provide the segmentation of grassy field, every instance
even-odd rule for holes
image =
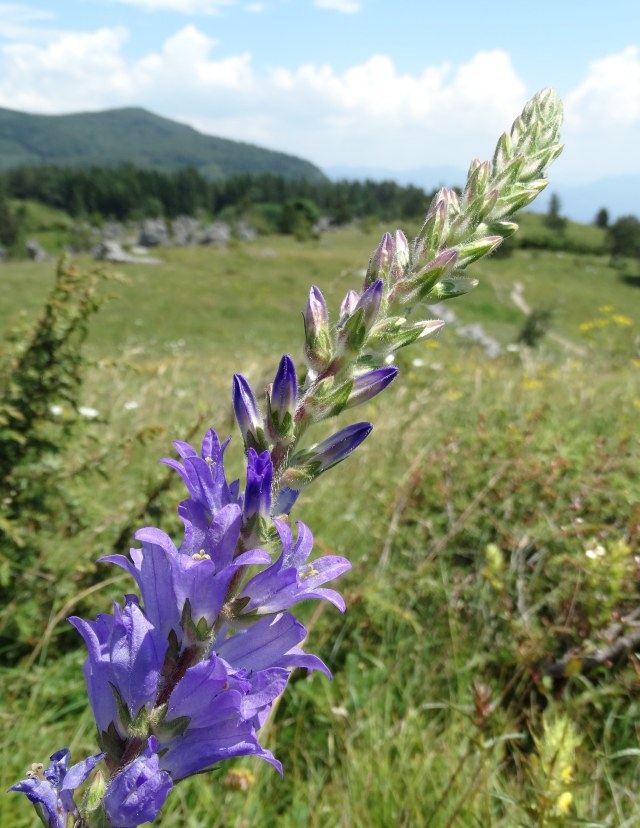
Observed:
[[[267,744],[284,763],[284,780],[256,760],[239,761],[179,786],[159,825],[168,826],[380,826],[631,826],[640,824],[639,665],[634,655],[585,673],[573,668],[551,677],[546,666],[568,653],[605,647],[616,627],[638,604],[640,513],[640,351],[640,291],[623,281],[604,255],[518,250],[510,256],[490,259],[474,269],[481,287],[449,305],[462,323],[478,322],[506,348],[495,360],[447,325],[437,340],[408,349],[398,357],[401,375],[389,391],[343,422],[371,418],[375,431],[353,458],[318,482],[301,500],[294,515],[311,525],[318,549],[347,555],[355,565],[341,585],[349,608],[344,618],[330,607],[307,611],[308,648],[324,657],[334,673],[333,683],[318,675],[295,677],[267,725]],[[112,549],[131,524],[177,529],[174,506],[182,494],[176,482],[151,501],[148,494],[166,478],[156,459],[171,453],[171,441],[212,425],[224,436],[234,431],[230,405],[231,374],[240,370],[259,388],[271,380],[281,353],[301,354],[302,314],[310,284],[319,285],[335,313],[347,288],[359,286],[369,256],[384,228],[334,232],[307,244],[272,236],[222,249],[190,248],[161,251],[163,266],[122,266],[123,280],[104,283],[112,298],[92,324],[87,350],[91,360],[81,403],[99,413],[78,428],[61,468],[75,521],[61,536],[64,514],[36,541],[41,559],[32,565],[35,616],[29,618],[31,650],[16,666],[2,667],[0,780],[6,790],[29,766],[65,744],[78,757],[96,749],[81,674],[83,654],[61,619],[79,610],[95,615],[130,586],[125,577],[91,562]],[[17,326],[36,315],[50,287],[53,264],[3,264],[0,326]],[[511,348],[523,325],[522,299],[530,308],[552,310],[550,328],[537,350]],[[27,803],[13,795],[0,797],[0,825],[35,826]],[[241,471],[241,441],[235,436],[230,455],[231,470]],[[570,230],[598,249],[594,228]]]

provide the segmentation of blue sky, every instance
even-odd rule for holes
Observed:
[[[611,0],[607,3],[538,0],[535,4],[432,3],[427,0],[185,0],[0,0],[0,106],[52,114],[136,105],[189,124],[202,131],[297,154],[323,166],[365,166],[397,170],[446,164],[465,169],[472,156],[489,157],[498,134],[508,127],[528,97],[544,86],[555,86],[566,103],[565,152],[556,169],[560,181],[586,182],[610,175],[640,172],[640,4],[635,0]]]

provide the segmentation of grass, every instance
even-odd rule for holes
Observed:
[[[638,752],[638,676],[634,657],[591,674],[545,681],[539,666],[575,646],[595,647],[618,614],[638,604],[637,555],[640,494],[637,423],[640,400],[637,289],[621,281],[606,257],[519,250],[475,268],[481,287],[451,306],[462,322],[479,321],[505,345],[515,340],[524,318],[510,297],[517,280],[530,307],[554,307],[550,333],[537,352],[506,352],[495,361],[447,327],[437,341],[409,349],[398,358],[402,373],[391,391],[343,422],[370,418],[377,426],[354,460],[323,478],[300,499],[296,516],[311,525],[318,550],[348,555],[355,566],[341,584],[349,608],[344,618],[330,608],[302,608],[310,630],[308,647],[326,660],[335,674],[331,684],[321,676],[296,676],[267,725],[267,744],[285,764],[284,780],[256,761],[238,761],[246,791],[227,766],[177,787],[162,826],[402,826],[510,828],[519,825],[633,826],[640,820]],[[234,431],[228,402],[231,373],[242,370],[258,387],[271,380],[280,352],[300,353],[301,315],[310,283],[319,284],[335,314],[345,290],[354,286],[382,230],[334,232],[308,244],[270,237],[220,250],[197,248],[162,251],[164,266],[126,268],[126,282],[109,286],[114,298],[94,322],[88,347],[92,361],[82,401],[101,413],[81,428],[67,460],[67,495],[82,516],[78,531],[37,539],[47,556],[45,572],[58,575],[35,583],[42,614],[32,619],[35,656],[2,670],[2,783],[6,789],[34,761],[67,744],[77,758],[95,749],[81,678],[82,654],[52,621],[59,614],[102,611],[129,583],[100,583],[116,573],[102,568],[90,597],[81,595],[94,558],[109,551],[133,514],[141,513],[137,525],[152,523],[177,531],[171,511],[182,493],[176,484],[146,511],[147,493],[165,474],[155,461],[170,452],[170,440],[212,423],[222,435]],[[53,266],[20,263],[3,265],[0,323],[5,325],[34,314],[47,292]],[[553,769],[539,769],[546,722],[553,713],[573,723],[580,740],[567,789],[574,799],[566,815],[558,814]],[[35,825],[26,802],[15,795],[0,797],[0,825]],[[607,546],[608,556],[591,569],[584,552],[596,539]],[[239,474],[242,460],[235,437],[229,461]],[[619,539],[629,546],[628,557],[612,560]],[[580,325],[596,318],[608,321],[585,332]],[[631,326],[614,322],[614,315],[630,316]]]

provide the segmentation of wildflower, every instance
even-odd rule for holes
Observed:
[[[125,739],[129,736],[129,727],[143,709],[150,714],[157,693],[160,676],[169,642],[161,631],[152,624],[140,607],[135,596],[128,596],[123,610],[115,603],[112,615],[102,614],[93,622],[74,617],[68,619],[82,636],[88,651],[84,669],[88,695],[99,733],[107,733],[112,727],[120,738]]]
[[[355,378],[347,401],[346,408],[351,408],[370,400],[385,389],[396,377],[400,371],[395,367],[386,367],[377,369],[362,375]]]
[[[151,736],[143,753],[126,767],[123,771],[115,776],[107,788],[104,798],[104,804],[111,823],[124,828],[133,828],[145,822],[154,822],[174,783],[168,773],[160,769],[160,760],[156,751],[157,745],[155,738]]]
[[[152,803],[156,802],[156,788],[166,796],[170,786],[162,771],[169,775],[171,783],[208,768],[221,760],[243,755],[256,755],[282,770],[279,762],[261,746],[256,735],[276,697],[284,690],[291,668],[319,669],[330,677],[329,671],[320,659],[303,651],[300,646],[307,630],[288,613],[281,613],[236,624],[228,619],[209,635],[204,659],[196,646],[170,646],[172,638],[155,627],[131,595],[123,611],[115,604],[113,616],[99,616],[94,623],[75,618],[71,620],[84,638],[89,653],[84,666],[88,693],[109,769],[124,768],[121,775],[130,772],[130,782],[111,793],[111,806],[106,807],[118,814],[131,786],[146,785],[149,775],[154,776]],[[115,824],[127,826],[141,823],[124,821],[113,820]],[[145,763],[137,762],[146,743]],[[141,821],[152,819],[143,808]]]
[[[377,280],[387,275],[394,255],[394,240],[390,233],[386,232],[373,255],[370,261],[365,277],[365,288],[372,284]]]
[[[250,446],[264,448],[264,423],[255,397],[247,380],[241,374],[235,374],[233,380],[233,403],[236,417],[245,445]]]
[[[563,816],[568,815],[572,805],[573,801],[573,797],[572,793],[568,791],[564,791],[558,798],[556,804],[556,809],[559,814]]]
[[[213,515],[221,508],[232,503],[239,504],[239,480],[229,484],[226,479],[223,460],[229,438],[222,445],[215,431],[211,428],[204,436],[200,455],[190,444],[177,440],[173,444],[183,463],[170,458],[164,458],[160,461],[174,469],[179,473],[191,496],[190,500],[183,503],[178,510],[183,520],[188,520],[191,525],[200,522],[202,530],[210,525]]]
[[[205,435],[200,452],[182,440],[173,443],[180,458],[163,460],[181,476],[189,495],[177,508],[185,529],[179,546],[162,530],[146,526],[134,535],[141,547],[102,559],[130,573],[140,591],[93,621],[70,618],[88,648],[83,672],[110,778],[95,781],[85,807],[101,823],[107,820],[124,828],[155,820],[173,784],[231,757],[253,755],[282,771],[281,764],[259,743],[258,732],[294,667],[331,673],[320,658],[302,649],[307,629],[287,610],[302,599],[324,599],[344,611],[343,598],[324,585],[350,568],[348,560],[333,554],[310,560],[314,538],[300,521],[295,540],[286,518],[303,487],[352,453],[371,432],[371,423],[354,423],[308,449],[297,450],[297,441],[310,425],[374,397],[398,375],[390,365],[396,350],[436,334],[445,323],[418,317],[423,300],[452,298],[471,290],[478,282],[461,276],[461,269],[492,250],[518,228],[509,218],[545,187],[544,169],[561,150],[557,139],[562,107],[549,89],[529,103],[511,131],[500,139],[492,165],[473,161],[462,197],[444,187],[434,198],[421,231],[410,247],[402,231],[385,235],[368,265],[362,295],[349,291],[342,304],[338,324],[330,328],[327,304],[317,286],[310,289],[304,317],[307,376],[300,390],[292,357],[283,356],[268,395],[264,418],[248,380],[236,373],[233,382],[233,404],[247,456],[246,485],[227,481],[223,461],[226,446],[212,429]],[[34,801],[45,825],[64,828],[70,813],[78,824],[87,824],[86,814],[78,814],[71,795],[102,755],[96,755],[66,771],[68,752],[61,751],[46,771],[36,765],[32,776],[13,787]],[[565,784],[557,786],[552,773],[557,757],[561,767],[572,762],[577,740],[569,724],[545,729],[544,739],[537,745],[541,765],[556,788],[548,801],[560,803]],[[100,415],[96,409],[81,407],[78,413],[91,419]]]
[[[281,359],[268,399],[268,407],[269,423],[273,438],[283,437],[288,438],[293,438],[293,419],[296,411],[297,395],[297,379],[295,365],[289,355],[284,355]]]
[[[329,329],[329,321],[327,305],[321,292],[317,287],[313,286],[310,291],[304,317],[305,339],[305,354],[307,363],[312,370],[321,371],[329,365],[333,354],[333,349]]]
[[[142,596],[146,615],[152,625],[166,637],[173,633],[181,645],[186,647],[195,644],[193,631],[184,614],[200,626],[203,636],[212,629],[223,607],[230,584],[238,572],[247,565],[271,563],[271,558],[265,550],[255,549],[233,557],[241,534],[241,510],[237,505],[229,504],[218,511],[207,529],[201,525],[191,526],[185,534],[185,541],[178,550],[168,535],[159,529],[148,527],[138,531],[134,537],[142,543],[142,549],[130,549],[131,560],[121,555],[105,556],[101,561],[113,563],[127,571],[135,580]]]
[[[384,281],[380,279],[372,283],[362,295],[355,306],[352,313],[345,319],[339,331],[338,341],[339,351],[342,362],[360,351],[366,341],[367,335],[379,315],[384,289]]]
[[[250,599],[242,613],[255,612],[259,615],[277,612],[288,608],[299,601],[311,598],[327,600],[344,613],[345,607],[344,601],[337,591],[320,587],[321,585],[337,577],[350,569],[351,565],[347,559],[340,556],[332,555],[319,558],[309,564],[306,563],[313,545],[313,538],[307,526],[298,520],[298,536],[294,545],[290,528],[283,521],[274,520],[282,545],[282,553],[276,562],[252,578],[243,589],[241,596]]]
[[[272,462],[269,452],[265,451],[258,455],[254,449],[250,448],[247,454],[247,476],[245,492],[243,513],[245,522],[249,521],[255,517],[264,521],[269,517],[271,505],[271,489],[273,470]]]
[[[606,556],[606,549],[600,544],[596,544],[595,546],[586,550],[585,554],[589,559],[594,560]]]
[[[321,443],[295,454],[292,458],[289,466],[282,479],[285,486],[298,490],[308,484],[322,473],[343,460],[363,442],[372,430],[372,424],[365,422],[354,424],[343,429]]]
[[[41,764],[34,764],[26,779],[12,786],[9,790],[24,793],[33,804],[42,822],[50,828],[66,828],[69,815],[78,816],[78,810],[73,799],[73,793],[87,778],[104,754],[95,754],[67,769],[70,752],[65,748],[53,754],[50,758],[50,764],[45,770]]]

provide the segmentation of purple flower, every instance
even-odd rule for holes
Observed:
[[[241,374],[235,374],[233,380],[233,406],[243,440],[247,447],[264,448],[264,422],[254,394],[247,380]]]
[[[344,319],[340,328],[338,341],[339,353],[344,361],[346,354],[355,354],[359,352],[364,344],[368,333],[379,314],[384,291],[384,283],[382,279],[378,279],[369,286],[359,299],[350,315]]]
[[[186,634],[182,626],[187,601],[191,619],[196,625],[203,619],[208,629],[214,624],[223,606],[231,580],[241,567],[251,564],[269,563],[271,559],[267,552],[259,549],[251,550],[233,558],[241,528],[241,512],[238,506],[231,504],[220,510],[215,516],[210,528],[197,537],[202,546],[196,552],[197,544],[189,549],[177,549],[170,538],[161,530],[149,527],[138,531],[134,537],[142,543],[142,549],[130,549],[131,560],[121,555],[111,555],[99,560],[114,563],[129,572],[136,581],[141,593],[146,614],[152,624],[166,637],[173,631],[182,644]],[[191,533],[192,541],[197,533]]]
[[[311,563],[306,563],[313,547],[313,537],[307,526],[298,520],[298,535],[294,545],[291,531],[284,521],[274,520],[282,545],[282,553],[276,562],[266,569],[255,575],[244,587],[240,597],[250,598],[247,606],[243,609],[243,613],[255,612],[259,615],[278,612],[288,608],[299,601],[312,598],[327,600],[344,613],[345,607],[342,597],[334,590],[320,587],[326,582],[332,580],[351,568],[350,562],[344,557],[332,555],[319,558]]]
[[[269,519],[271,504],[271,486],[273,474],[273,467],[269,452],[265,451],[258,455],[254,449],[250,448],[247,454],[247,471],[243,518],[246,523],[255,517],[265,520]]]
[[[366,421],[348,426],[321,443],[300,452],[293,456],[289,467],[282,477],[282,486],[293,490],[298,491],[317,477],[322,473],[343,460],[363,442],[372,430],[372,425]],[[277,513],[279,504],[275,504]]]
[[[9,791],[23,792],[33,804],[42,822],[50,828],[66,828],[69,814],[77,815],[78,811],[73,799],[73,793],[86,779],[97,763],[103,758],[104,754],[97,754],[78,763],[67,769],[70,752],[65,748],[53,754],[50,758],[50,765],[44,770],[42,765],[33,765],[28,777],[10,788]]]
[[[273,514],[279,516],[288,515],[295,504],[300,494],[300,489],[295,489],[288,486],[283,486],[280,489],[273,507]]]
[[[310,670],[321,670],[331,679],[331,673],[323,662],[316,656],[305,653],[299,645],[306,636],[306,628],[289,613],[280,614],[263,618],[240,629],[216,648],[218,655],[235,668],[253,672],[257,672],[275,667],[291,668],[300,667]]]
[[[161,809],[173,784],[171,776],[160,767],[160,758],[157,752],[158,747],[156,739],[151,735],[144,751],[111,780],[104,797],[104,804],[111,824],[120,828],[134,828],[146,822],[153,822]]]
[[[210,521],[212,516],[223,507],[231,503],[238,503],[239,481],[227,484],[223,463],[224,452],[229,442],[228,438],[222,445],[215,431],[211,429],[205,434],[200,456],[190,444],[175,440],[174,445],[183,462],[181,463],[171,458],[165,458],[160,461],[176,470],[180,475],[188,490],[193,501],[199,508],[193,507],[191,511],[197,511],[201,516],[201,521],[203,525]]]
[[[295,365],[289,355],[284,355],[281,359],[271,390],[270,405],[272,418],[281,426],[288,414],[292,419],[295,413],[297,399],[297,379]]]
[[[305,354],[308,365],[314,370],[319,371],[326,367],[330,362],[333,354],[333,350],[329,328],[329,321],[327,305],[321,291],[313,285],[310,291],[304,316],[305,338]]]
[[[319,658],[301,649],[307,630],[285,609],[306,598],[326,599],[344,611],[341,595],[323,585],[351,567],[347,559],[327,555],[307,564],[314,543],[310,531],[300,522],[296,541],[285,522],[274,520],[282,550],[275,564],[266,550],[246,548],[260,526],[270,520],[273,467],[270,453],[248,446],[246,492],[238,497],[238,486],[228,486],[223,466],[224,448],[213,431],[207,433],[200,456],[188,443],[174,443],[182,461],[164,461],[181,474],[191,496],[178,506],[186,530],[179,549],[163,531],[149,526],[134,535],[142,547],[130,549],[130,557],[111,555],[101,559],[123,568],[134,578],[142,596],[142,608],[136,596],[127,596],[124,608],[114,605],[113,615],[99,615],[95,621],[69,619],[84,638],[88,653],[84,668],[89,697],[112,776],[103,801],[110,821],[125,828],[155,819],[173,783],[234,756],[253,755],[268,761],[281,772],[281,765],[259,742],[257,733],[294,668],[330,672]],[[344,430],[306,453],[316,474],[341,460],[365,438],[372,426],[363,422]],[[283,409],[294,402],[292,367],[284,357],[276,384]],[[249,566],[262,566],[258,573],[245,574]],[[237,387],[244,393],[243,380],[236,378]]]
[[[83,638],[88,651],[84,666],[88,695],[99,733],[106,733],[113,722],[119,736],[125,740],[128,736],[128,724],[144,709],[151,711],[156,698],[159,680],[168,644],[167,638],[149,620],[138,604],[136,595],[126,596],[125,608],[121,610],[118,604],[114,604],[113,615],[100,614],[94,623],[77,617],[69,618],[70,623],[79,631]],[[122,720],[128,716],[129,721]]]
[[[173,724],[188,720],[187,728],[163,740],[161,766],[169,772],[175,781],[206,769],[218,762],[235,756],[254,755],[269,761],[281,772],[281,764],[258,743],[256,731],[263,723],[274,700],[286,687],[289,671],[282,668],[270,668],[259,671],[235,670],[224,660],[214,653],[207,659],[188,669],[169,699],[166,722],[162,725],[170,730]]]
[[[360,298],[354,309],[354,314],[363,309],[363,321],[366,329],[369,329],[378,316],[384,290],[384,280],[378,279],[366,289]]]
[[[351,408],[370,400],[382,391],[394,380],[398,373],[397,367],[384,367],[372,371],[358,377],[354,380],[346,407]]]
[[[344,459],[362,443],[372,430],[372,425],[366,421],[348,426],[314,447],[312,463],[318,463],[318,473],[326,470]]]

